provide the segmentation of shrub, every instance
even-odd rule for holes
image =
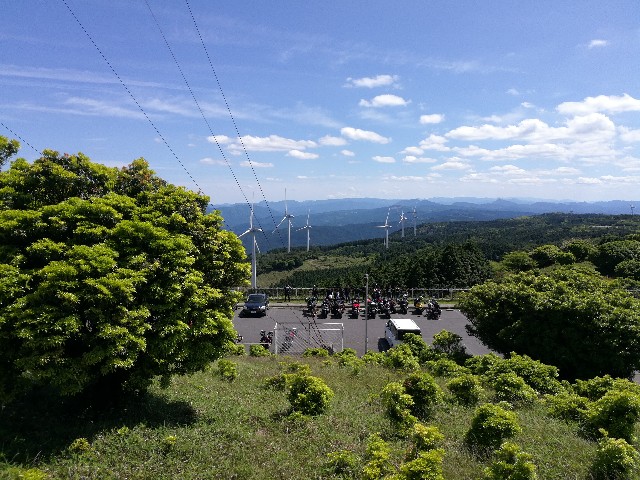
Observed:
[[[626,379],[620,378],[614,378],[609,375],[605,375],[601,377],[597,377],[587,380],[577,380],[573,388],[576,393],[593,401],[600,399],[608,392],[612,390],[625,391],[630,391],[640,395],[640,386],[637,384]]]
[[[367,364],[376,365],[382,365],[385,360],[385,354],[380,352],[369,351],[363,355],[361,359]]]
[[[409,372],[419,370],[420,366],[417,359],[413,354],[411,348],[405,343],[403,343],[390,349],[386,352],[384,364],[386,367]]]
[[[317,348],[307,348],[303,353],[303,357],[327,357],[330,355],[329,354],[328,350],[324,348],[319,347]]]
[[[501,445],[500,449],[496,451],[496,458],[489,467],[485,468],[483,480],[533,480],[537,479],[536,468],[532,461],[531,455],[522,452],[519,446],[513,443],[506,442]]]
[[[309,375],[311,374],[311,368],[309,364],[292,361],[283,361],[278,363],[279,367],[285,372],[294,374]]]
[[[391,453],[390,447],[381,437],[379,433],[374,433],[367,438],[367,443],[365,457],[367,462],[363,468],[362,477],[366,480],[378,480],[384,477],[388,474],[392,472],[393,467],[390,461]]]
[[[342,358],[343,357],[351,356],[352,357],[357,357],[357,352],[355,349],[351,348],[345,348],[340,352],[338,352],[334,354],[334,356]]]
[[[246,349],[244,344],[238,343],[229,342],[228,345],[225,350],[226,350],[226,355],[229,356],[245,356],[246,354]]]
[[[352,478],[356,477],[358,469],[359,459],[355,453],[347,450],[343,450],[335,452],[329,452],[327,455],[327,461],[325,471],[330,475],[343,476],[348,478]]]
[[[414,404],[408,408],[413,415],[420,419],[426,419],[430,417],[437,403],[441,401],[443,396],[442,392],[432,376],[427,373],[414,373],[405,379],[403,385],[405,393],[411,396]]]
[[[434,450],[423,451],[419,452],[417,458],[401,465],[399,474],[397,478],[404,480],[444,480],[442,465],[443,458],[445,454],[444,449],[432,449]]]
[[[441,358],[434,361],[428,361],[426,364],[427,368],[435,375],[439,377],[443,377],[448,378],[457,376],[463,374],[469,373],[469,370],[450,359],[446,358]]]
[[[46,480],[51,477],[45,472],[37,468],[23,469],[19,467],[9,467],[5,472],[6,478],[12,479],[29,480]]]
[[[547,395],[545,398],[545,403],[550,416],[567,421],[569,420],[581,422],[585,420],[586,418],[589,402],[587,398],[571,393],[561,393],[554,395]]]
[[[432,344],[434,350],[445,355],[450,359],[459,364],[463,364],[471,356],[467,353],[466,349],[462,343],[462,337],[458,334],[445,330],[443,330],[434,336]]]
[[[505,373],[513,372],[520,377],[531,387],[539,393],[559,393],[563,388],[561,382],[558,380],[559,374],[557,367],[544,364],[525,355],[520,355],[511,351],[509,358],[494,364],[485,375],[490,377]]]
[[[270,356],[271,352],[261,344],[253,344],[255,345],[251,345],[249,351],[249,355],[255,357],[261,357]]]
[[[297,374],[291,378],[288,395],[293,411],[308,415],[319,415],[327,410],[334,395],[334,393],[326,384],[322,379],[313,376]]]
[[[238,376],[237,366],[234,362],[224,359],[220,359],[217,363],[218,368],[217,372],[221,379],[229,382],[233,382]]]
[[[477,375],[481,375],[485,374],[495,365],[499,363],[504,362],[504,359],[493,353],[487,354],[474,356],[470,358],[465,361],[465,365],[473,374]]]
[[[633,446],[628,443],[623,439],[610,438],[606,436],[599,441],[594,461],[590,468],[592,476],[596,480],[628,479],[635,478],[640,471],[640,458],[638,453]]]
[[[407,433],[408,429],[418,420],[413,416],[411,412],[414,406],[414,399],[408,394],[407,394],[403,385],[397,382],[391,382],[384,387],[381,394],[381,398],[385,413],[393,425],[399,429],[403,433]]]
[[[430,346],[426,344],[422,337],[420,335],[412,334],[406,334],[403,338],[403,344],[408,346],[414,356],[421,365],[431,360],[436,360],[444,354],[438,352]]]
[[[514,373],[504,373],[497,376],[490,384],[495,391],[496,399],[500,401],[506,401],[511,403],[524,405],[533,403],[537,397],[536,392],[520,377]]]
[[[630,441],[632,440],[635,424],[640,418],[640,396],[630,391],[621,391],[611,390],[595,402],[591,403],[587,410],[585,422],[581,431],[590,438],[596,438],[600,436],[602,430],[606,431],[609,437],[620,438]]]
[[[454,400],[461,405],[469,406],[477,404],[483,392],[480,382],[477,376],[469,374],[465,374],[454,378],[447,382],[446,386],[453,396]]]
[[[348,355],[339,358],[338,365],[342,368],[350,368],[353,375],[356,375],[360,373],[364,365],[364,361],[356,356]]]
[[[69,452],[79,454],[85,453],[91,450],[91,446],[88,440],[84,437],[80,437],[75,439],[68,447]]]
[[[407,458],[415,458],[419,452],[431,450],[438,448],[444,440],[444,436],[436,426],[426,426],[421,423],[415,423],[411,433],[412,447],[409,451]]]
[[[470,429],[466,432],[465,442],[470,448],[482,452],[490,449],[495,450],[500,446],[504,439],[512,437],[521,431],[515,413],[507,410],[498,405],[492,404],[484,404],[477,408],[474,415]]]

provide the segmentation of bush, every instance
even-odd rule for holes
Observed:
[[[386,352],[384,364],[386,367],[409,372],[419,370],[420,366],[418,360],[413,354],[411,349],[405,342],[390,349]]]
[[[599,441],[594,461],[590,469],[594,480],[618,480],[636,478],[640,470],[640,458],[638,453],[633,446],[628,443],[623,439],[610,438],[606,436]]]
[[[356,356],[347,355],[339,358],[338,365],[342,368],[350,368],[353,375],[358,375],[361,371],[365,364],[363,360],[362,360]]]
[[[520,355],[511,351],[509,358],[495,363],[484,373],[488,377],[496,377],[503,373],[514,373],[520,377],[531,387],[539,393],[557,393],[563,390],[562,383],[558,380],[559,374],[557,368],[553,366],[544,364],[525,355]]]
[[[427,367],[435,376],[440,377],[448,378],[453,377],[460,375],[469,373],[469,370],[467,368],[460,365],[453,360],[446,358],[441,358],[434,361],[428,361],[426,364]]]
[[[498,405],[492,404],[484,404],[477,408],[474,415],[470,429],[466,432],[465,442],[471,449],[482,453],[488,450],[495,450],[500,446],[504,439],[509,438],[521,432],[515,413],[507,410]]]
[[[605,375],[601,377],[597,377],[587,380],[577,380],[573,388],[576,393],[593,401],[600,399],[607,393],[612,390],[624,391],[625,390],[640,394],[640,386],[637,384],[626,379],[620,378],[614,378],[608,375]]]
[[[270,356],[272,355],[270,351],[262,345],[260,344],[253,344],[255,345],[251,345],[249,351],[249,355],[253,357],[261,357]]]
[[[524,405],[533,403],[537,397],[536,392],[520,377],[514,373],[504,373],[497,376],[490,384],[495,391],[495,396],[498,401],[506,401],[511,403]]]
[[[384,387],[381,394],[381,398],[384,409],[386,415],[394,426],[399,429],[401,433],[406,434],[417,420],[415,416],[413,416],[411,412],[414,407],[414,401],[411,395],[407,394],[403,385],[397,382],[391,382]]]
[[[244,344],[238,343],[229,342],[228,345],[225,350],[226,350],[226,356],[245,356],[246,354],[246,349]]]
[[[404,380],[403,385],[405,393],[411,396],[414,404],[408,408],[414,416],[423,420],[430,417],[435,407],[442,399],[443,395],[441,390],[432,376],[426,373],[414,373]]]
[[[294,412],[299,412],[305,415],[317,415],[325,412],[328,408],[334,395],[334,393],[321,378],[305,375],[297,374],[291,380],[289,388],[288,397]]]
[[[317,348],[307,348],[303,353],[303,357],[327,357],[330,355],[329,354],[328,350],[324,348],[319,347]]]
[[[483,375],[487,373],[493,366],[499,363],[504,362],[504,359],[493,353],[487,354],[474,356],[470,358],[465,361],[465,365],[473,374],[478,375]]]
[[[334,452],[329,452],[327,455],[327,461],[325,469],[328,474],[331,475],[340,476],[348,478],[353,478],[357,475],[359,460],[358,456],[353,452],[345,450]]]
[[[444,449],[432,449],[434,450],[423,451],[419,452],[417,458],[405,463],[400,466],[400,472],[397,478],[401,480],[444,480],[442,465],[443,458],[445,454]]]
[[[444,439],[444,435],[440,432],[438,428],[434,426],[426,426],[421,423],[414,423],[411,435],[411,439],[413,444],[406,458],[415,458],[419,452],[431,450],[438,448],[442,443]]]
[[[370,350],[363,355],[361,359],[362,359],[364,363],[374,365],[380,365],[384,364],[385,360],[385,354],[381,352],[376,352]]]
[[[580,422],[585,421],[590,401],[586,398],[572,393],[562,393],[554,395],[547,395],[545,398],[545,403],[550,416],[567,421],[576,421]]]
[[[459,364],[463,364],[467,359],[472,356],[467,353],[466,349],[462,343],[462,337],[458,334],[445,330],[443,330],[435,335],[433,338],[432,346],[435,351],[444,355],[451,360],[452,360]]]
[[[454,378],[447,382],[446,386],[453,396],[454,400],[461,405],[470,406],[477,404],[483,392],[480,382],[477,376],[469,374],[465,374]]]
[[[367,440],[365,458],[367,462],[363,468],[362,477],[366,480],[378,480],[391,473],[394,468],[390,461],[391,453],[390,447],[381,437],[379,433],[373,433]]]
[[[217,372],[221,379],[229,382],[233,382],[237,378],[238,374],[237,367],[235,363],[231,361],[224,359],[220,359],[217,363],[218,368]]]
[[[640,418],[640,396],[630,391],[619,391],[613,390],[608,392],[601,398],[589,405],[586,415],[586,419],[582,431],[588,438],[596,438],[600,436],[603,429],[609,437],[626,439],[628,441],[632,441],[635,424]]]
[[[421,365],[431,360],[436,360],[443,355],[427,345],[420,335],[412,334],[406,334],[403,338],[403,344],[408,346],[414,356]]]
[[[489,467],[485,468],[483,480],[533,480],[537,479],[536,468],[532,461],[531,455],[522,452],[519,446],[513,443],[505,442],[496,453],[496,458]]]

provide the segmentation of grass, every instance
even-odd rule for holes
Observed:
[[[349,368],[339,368],[336,362],[315,358],[294,359],[310,364],[314,375],[322,378],[336,394],[328,413],[312,418],[292,418],[288,416],[289,404],[283,392],[262,387],[264,379],[282,372],[278,363],[287,358],[234,357],[239,375],[233,383],[222,380],[213,368],[197,374],[175,378],[168,390],[162,390],[155,384],[145,396],[127,399],[116,406],[99,408],[73,401],[51,403],[42,392],[0,412],[0,478],[21,478],[18,473],[35,468],[48,475],[44,478],[185,479],[294,479],[333,478],[324,471],[327,453],[345,449],[363,457],[367,436],[379,431],[392,445],[399,463],[407,446],[404,440],[395,436],[376,396],[388,382],[403,379],[403,373],[369,365],[356,374]],[[588,469],[595,451],[595,444],[578,437],[576,426],[548,418],[541,403],[516,411],[523,431],[513,440],[534,457],[540,479],[588,479]],[[469,426],[474,409],[443,402],[429,424],[436,425],[445,436],[444,476],[448,479],[478,479],[488,460],[475,458],[464,446],[463,437]],[[89,444],[73,441],[85,437]],[[446,379],[437,379],[442,388]]]

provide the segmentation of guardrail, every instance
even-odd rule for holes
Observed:
[[[469,288],[410,288],[399,291],[408,293],[410,298],[416,298],[421,295],[428,298],[434,298],[444,301],[455,301],[458,294],[469,290]],[[285,289],[282,287],[274,288],[257,288],[255,292],[264,293],[268,294],[271,301],[285,301]],[[303,301],[311,295],[313,289],[308,287],[291,287],[290,301]],[[364,288],[352,289],[349,296],[353,298],[357,297],[361,299],[364,297]],[[234,289],[240,291],[246,294],[253,293],[254,289],[238,287]],[[323,298],[328,289],[319,288],[319,296]],[[374,289],[370,288],[368,293],[371,295]]]

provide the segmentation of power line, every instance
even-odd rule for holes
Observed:
[[[10,128],[3,123],[1,122],[0,121],[0,125],[10,132],[12,136],[18,138],[20,141],[28,146],[37,153],[42,156],[44,153],[40,151],[33,146],[27,141],[25,140],[19,135]]]

